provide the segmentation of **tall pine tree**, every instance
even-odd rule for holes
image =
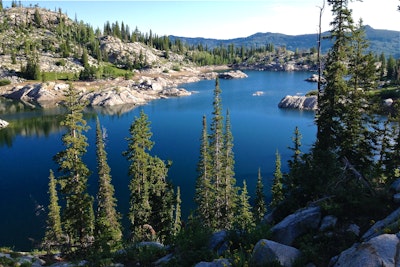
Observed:
[[[50,169],[49,182],[49,192],[48,190],[49,196],[48,217],[46,223],[47,223],[45,235],[43,242],[43,247],[48,251],[55,247],[59,247],[62,243],[62,239],[63,235],[62,230],[60,212],[61,208],[58,202],[59,201],[57,191],[57,182],[54,176],[54,172]]]
[[[214,202],[211,208],[213,216],[212,223],[212,227],[215,229],[224,229],[225,225],[223,210],[224,209],[223,204],[224,203],[223,184],[224,176],[223,178],[224,168],[224,135],[222,110],[221,91],[219,83],[219,79],[217,77],[215,84],[214,94],[213,109],[213,116],[211,125],[210,144],[210,152],[212,168],[211,178],[211,182],[213,186],[215,192],[213,201]]]
[[[226,115],[225,121],[224,144],[223,148],[224,150],[223,169],[222,190],[223,196],[222,207],[222,211],[224,223],[222,225],[224,229],[232,229],[234,219],[237,200],[237,194],[235,174],[234,169],[234,165],[233,140],[233,136],[231,131],[231,127],[229,110],[227,110]]]
[[[59,179],[61,187],[61,194],[65,202],[65,207],[62,220],[64,225],[64,230],[69,240],[67,250],[71,251],[72,248],[83,249],[91,245],[93,241],[94,220],[93,203],[93,197],[89,195],[87,191],[89,170],[83,161],[83,157],[86,152],[87,145],[87,138],[83,133],[88,129],[86,122],[83,118],[84,103],[80,103],[78,91],[70,84],[66,92],[66,105],[68,112],[64,120],[61,124],[66,128],[66,132],[61,139],[66,149],[56,154],[55,159],[59,166],[59,171],[63,174]]]
[[[142,110],[139,117],[135,119],[130,128],[130,137],[127,138],[128,144],[128,148],[123,154],[130,163],[129,170],[129,175],[131,179],[129,186],[130,192],[130,202],[129,221],[130,219],[132,237],[134,241],[153,240],[158,239],[162,242],[171,235],[171,231],[173,227],[173,220],[174,196],[172,186],[167,180],[168,166],[160,159],[149,154],[154,144],[151,139],[150,123],[146,114]]]
[[[247,188],[246,180],[243,180],[243,186],[241,190],[241,192],[239,196],[239,201],[237,211],[235,218],[236,229],[240,230],[241,231],[247,232],[253,228],[255,226],[254,219],[251,206],[249,202],[249,198]]]
[[[111,182],[110,168],[107,162],[107,155],[103,138],[103,134],[98,117],[96,118],[96,146],[98,179],[97,207],[95,225],[95,234],[94,232],[96,249],[104,253],[109,253],[120,247],[122,239],[122,233],[120,221],[120,216],[116,210],[117,202],[116,198],[114,196],[114,188]]]
[[[279,204],[284,200],[283,187],[283,175],[281,171],[281,157],[278,151],[276,151],[275,169],[273,182],[271,190],[272,194],[272,199],[270,205],[271,207],[275,207]]]
[[[267,209],[265,199],[264,186],[262,180],[261,171],[259,167],[258,172],[258,176],[256,186],[256,195],[254,203],[254,215],[256,223],[259,223],[264,217],[267,211]]]
[[[212,219],[211,208],[213,204],[214,193],[213,188],[211,182],[211,176],[212,170],[210,153],[209,140],[207,128],[207,123],[206,116],[203,116],[202,123],[203,127],[202,130],[202,134],[200,140],[200,154],[197,169],[198,176],[196,180],[196,184],[195,201],[197,205],[196,214],[202,222],[206,227],[212,227],[211,217]]]

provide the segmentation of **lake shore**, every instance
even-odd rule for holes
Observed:
[[[182,88],[178,88],[181,84],[197,82],[201,80],[209,80],[214,79],[218,76],[225,79],[238,78],[244,78],[247,76],[240,71],[233,71],[227,65],[221,66],[193,67],[183,67],[178,71],[171,70],[165,73],[161,68],[154,68],[141,71],[137,71],[132,79],[127,80],[121,77],[112,79],[89,81],[74,81],[70,82],[74,87],[81,92],[82,99],[88,101],[89,105],[94,106],[113,106],[122,104],[141,105],[153,100],[163,98],[187,96],[192,93]],[[35,106],[39,106],[44,108],[59,105],[64,100],[64,90],[69,87],[69,82],[61,81],[40,82],[32,81],[25,81],[18,83],[14,83],[6,86],[0,87],[0,96],[11,99],[22,101],[29,105]]]

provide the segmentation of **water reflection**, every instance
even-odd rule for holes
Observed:
[[[42,108],[28,103],[1,98],[0,99],[0,118],[10,123],[6,128],[0,130],[0,148],[5,146],[12,147],[13,140],[18,136],[43,136],[48,137],[50,134],[60,132],[63,128],[60,124],[64,117],[66,110],[63,106],[57,106],[50,108]],[[99,114],[118,117],[126,113],[131,111],[137,107],[133,105],[116,105],[118,106],[106,107],[92,107],[85,109],[84,118],[88,121],[94,119],[98,113]]]

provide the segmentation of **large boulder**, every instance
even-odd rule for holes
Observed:
[[[287,245],[292,245],[295,239],[308,231],[312,229],[318,229],[321,219],[321,211],[320,207],[315,206],[309,207],[299,210],[283,219],[283,220],[271,228],[272,239],[280,243]]]
[[[224,79],[230,79],[247,78],[248,76],[248,75],[239,70],[235,70],[237,71],[232,71],[221,73],[218,76],[219,78]]]
[[[383,266],[387,267],[392,266],[399,266],[400,258],[399,249],[400,241],[398,236],[393,234],[384,234],[373,238],[368,241],[361,243],[357,243],[348,249],[344,251],[339,255],[331,259],[329,266],[334,267],[344,266],[361,267],[372,267]]]
[[[278,107],[281,108],[291,109],[310,110],[315,110],[318,108],[317,101],[317,96],[293,96],[287,95],[279,102]]]
[[[259,266],[266,266],[273,263],[279,262],[282,266],[289,267],[293,264],[295,260],[301,256],[301,252],[296,248],[284,245],[270,240],[262,239],[255,245],[250,261],[250,266],[258,267]]]
[[[377,222],[367,231],[366,231],[362,237],[362,240],[366,241],[372,238],[382,234],[384,233],[385,229],[396,228],[398,228],[398,223],[400,219],[400,208],[398,208],[385,218]]]

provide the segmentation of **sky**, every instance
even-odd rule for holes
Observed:
[[[137,27],[142,32],[152,32],[159,35],[172,35],[188,37],[199,37],[221,39],[229,39],[241,37],[246,37],[259,32],[269,32],[296,35],[314,33],[318,31],[319,12],[324,0],[265,0],[251,1],[230,0],[214,1],[210,0],[200,1],[189,0],[167,1],[85,1],[74,0],[66,1],[20,1],[24,6],[37,5],[54,11],[59,8],[71,18],[80,20],[102,30],[105,22],[123,22],[133,30]],[[356,22],[362,17],[364,25],[368,25],[376,29],[384,29],[400,31],[400,13],[396,8],[400,4],[400,0],[363,0],[363,2],[349,1],[349,8],[353,10],[353,17]],[[330,30],[329,24],[332,19],[330,7],[326,3],[322,18],[322,31]],[[11,7],[11,1],[3,1],[3,7]]]

